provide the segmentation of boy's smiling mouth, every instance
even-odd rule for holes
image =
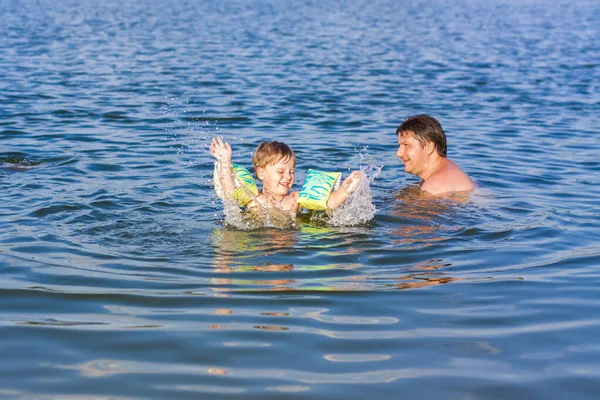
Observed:
[[[291,184],[289,183],[282,183],[278,184],[278,186],[281,190],[286,192],[286,195],[289,190],[290,190],[291,186]]]

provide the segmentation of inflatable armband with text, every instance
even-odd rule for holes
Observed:
[[[327,210],[327,201],[331,192],[337,189],[340,184],[341,173],[337,172],[326,172],[309,169],[308,173],[306,177],[298,198],[298,203],[304,208],[312,210]]]

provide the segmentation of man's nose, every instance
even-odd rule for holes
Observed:
[[[402,157],[404,153],[404,152],[401,146],[400,145],[396,153],[396,157],[398,158],[402,158]]]

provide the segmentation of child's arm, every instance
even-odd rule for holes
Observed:
[[[218,162],[218,169],[222,191],[223,191],[224,198],[230,198],[235,190],[235,184],[233,176],[232,161],[232,149],[228,142],[223,142],[222,137],[212,138],[210,149],[210,153]]]
[[[359,183],[362,178],[362,173],[358,171],[354,171],[343,181],[339,189],[331,193],[327,201],[327,208],[331,210],[336,208],[343,204],[347,200],[351,193],[355,191]]]

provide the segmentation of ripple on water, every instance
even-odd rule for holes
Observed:
[[[265,4],[209,1],[197,2],[98,2],[68,7],[62,2],[0,4],[4,24],[0,24],[3,105],[0,111],[0,279],[1,397],[158,398],[266,397],[392,399],[400,393],[426,398],[595,398],[598,392],[599,258],[598,63],[597,2],[427,2],[306,2]],[[211,138],[220,134],[234,146],[234,161],[247,166],[260,140],[285,140],[298,155],[296,190],[308,168],[343,172],[362,170],[369,179],[347,206],[328,216],[304,215],[286,226],[234,225],[212,189],[213,158],[207,153]],[[471,196],[437,199],[425,196],[397,158],[395,129],[405,116],[424,112],[439,117],[448,137],[449,154],[480,186]],[[418,21],[409,27],[398,20]]]

